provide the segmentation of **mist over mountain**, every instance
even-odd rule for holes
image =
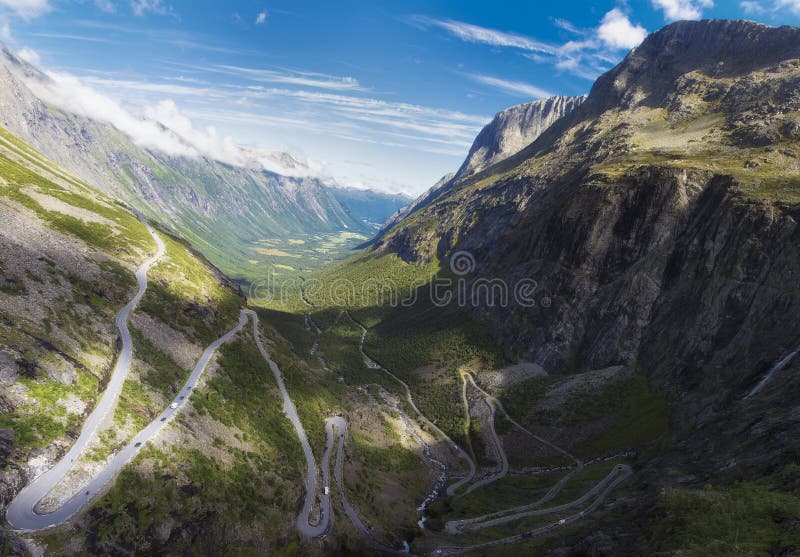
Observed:
[[[4,48],[0,78],[4,84],[0,97],[3,125],[66,169],[183,237],[203,252],[215,264],[238,279],[248,278],[240,262],[253,258],[252,249],[255,243],[266,238],[282,238],[302,234],[369,231],[370,227],[357,213],[342,205],[324,180],[287,154],[246,152],[231,145],[229,162],[213,159],[177,133],[152,120],[125,118],[127,131],[104,121],[60,109],[35,95],[33,91],[47,91],[52,79]],[[136,143],[144,136],[150,137],[143,147]],[[92,113],[91,103],[85,109]]]

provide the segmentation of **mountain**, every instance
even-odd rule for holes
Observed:
[[[586,97],[570,97],[556,96],[547,99],[535,101],[510,107],[496,114],[492,121],[484,127],[474,141],[464,162],[454,176],[454,180],[461,180],[474,174],[515,154],[534,141],[557,120],[572,112],[582,104]]]
[[[330,186],[334,196],[342,206],[349,208],[353,214],[363,221],[377,228],[392,215],[407,206],[413,199],[404,193],[393,194],[367,189],[361,189],[336,186]]]
[[[110,124],[63,110],[37,97],[33,92],[48,88],[49,78],[3,47],[0,68],[0,108],[2,125],[75,175],[151,218],[188,241],[233,278],[245,279],[254,275],[245,262],[260,258],[254,248],[260,240],[321,233],[366,232],[371,228],[341,204],[321,180],[312,176],[294,177],[264,170],[264,166],[296,174],[299,164],[286,154],[273,154],[259,159],[266,164],[231,165],[202,156],[169,155],[157,149],[140,147],[127,135]]]
[[[676,22],[651,35],[616,67],[598,79],[587,98],[520,151],[492,165],[465,163],[461,171],[476,173],[452,181],[385,232],[368,252],[325,275],[328,280],[391,267],[394,284],[404,284],[400,276],[436,276],[468,290],[443,310],[440,295],[436,307],[388,309],[369,297],[360,312],[373,326],[368,348],[379,362],[400,371],[421,398],[431,389],[458,400],[458,381],[447,369],[472,369],[478,382],[502,398],[521,423],[582,458],[594,459],[629,453],[636,472],[632,497],[612,507],[627,520],[598,519],[582,533],[572,530],[570,543],[590,550],[596,544],[609,554],[672,554],[712,538],[719,541],[715,553],[733,552],[737,542],[731,532],[758,521],[748,539],[763,551],[790,552],[800,544],[796,520],[782,521],[799,508],[796,460],[800,446],[797,361],[800,266],[800,119],[800,29],[736,21]],[[533,366],[547,376],[500,389],[481,369],[505,361]],[[535,446],[522,450],[520,435],[507,433],[503,444],[535,467]],[[732,510],[757,499],[776,504],[776,516],[759,503],[750,517]],[[420,407],[443,420],[460,410],[441,411],[445,395]],[[496,289],[505,287],[511,303],[503,303]],[[714,524],[715,503],[727,514]],[[494,133],[485,130],[483,142],[491,146]],[[466,425],[452,425],[453,436]]]
[[[73,176],[23,140],[0,128],[0,499],[4,517],[36,521],[75,493],[79,513],[58,528],[18,535],[0,527],[0,553],[67,555],[198,554],[417,555],[794,555],[800,546],[800,334],[794,326],[800,305],[800,30],[733,20],[674,23],[653,34],[594,85],[588,98],[553,102],[564,114],[526,136],[547,110],[516,107],[482,133],[458,177],[445,177],[369,247],[347,260],[303,276],[302,286],[249,312],[237,286],[166,227],[149,227],[118,196],[181,222],[200,240],[178,200],[199,214],[259,219],[278,209],[333,218],[324,205],[303,204],[322,183],[198,158],[154,154],[108,126],[36,102],[17,78],[0,96],[15,124],[75,165],[81,148],[102,188]],[[86,441],[86,424],[97,424],[98,432],[39,506],[5,514],[62,457]],[[229,178],[240,196],[228,210],[204,195]],[[140,452],[111,482],[100,473],[128,449]],[[259,153],[270,164],[302,174],[302,164],[279,154]],[[113,152],[131,165],[130,183],[114,177]],[[116,390],[120,396],[102,421],[91,417]],[[234,270],[246,250],[244,242],[225,254]],[[164,164],[149,183],[134,167]],[[346,218],[356,218],[326,189]],[[136,442],[162,422],[163,432]]]
[[[3,554],[28,555],[31,548],[7,530],[6,509],[22,488],[53,466],[76,442],[79,432],[112,384],[112,377],[124,363],[119,315],[140,288],[133,273],[149,258],[156,257],[147,271],[147,290],[127,321],[134,356],[120,387],[119,402],[111,407],[64,481],[41,503],[44,512],[78,492],[90,476],[174,400],[206,346],[236,325],[245,302],[238,288],[178,239],[161,230],[152,230],[112,198],[66,172],[4,129],[0,129],[0,270],[0,512],[4,518],[0,539]],[[274,433],[290,437],[281,411],[262,402],[265,388],[252,378],[264,375],[262,369],[242,359],[256,348],[242,336],[222,348],[210,365],[212,378],[198,386],[195,400],[204,418],[193,420],[189,428],[179,425],[124,472],[117,489],[151,494],[154,499],[139,498],[141,517],[172,525],[173,544],[202,535],[208,551],[221,552],[233,539],[206,535],[209,530],[226,530],[234,526],[225,519],[212,525],[208,515],[232,516],[236,504],[247,504],[245,498],[224,499],[224,493],[248,492],[254,500],[265,496],[290,470],[292,450],[276,449]],[[77,553],[112,554],[129,541],[121,537],[81,539]],[[158,501],[159,495],[180,490],[175,470],[168,471],[158,463],[180,462],[180,471],[204,497],[201,501],[188,493]],[[214,402],[221,389],[242,415],[234,420]],[[284,532],[293,528],[293,516],[276,513],[269,521],[274,531]],[[245,475],[238,480],[228,473],[211,474],[208,455]],[[113,513],[114,493],[94,506],[92,517]],[[247,435],[253,444],[249,458],[234,447]],[[156,543],[162,548],[170,546],[169,532],[162,531]],[[271,429],[257,426],[250,418],[274,420]],[[255,512],[252,523],[259,523],[270,511]],[[287,482],[288,498],[300,487]],[[138,541],[139,547],[149,553],[147,542]],[[156,237],[165,249],[160,256]],[[62,552],[54,545],[46,553]],[[270,457],[280,451],[282,461]],[[137,512],[130,506],[124,515]]]
[[[425,205],[434,197],[453,184],[474,174],[515,154],[534,141],[552,124],[574,110],[582,104],[584,97],[568,97],[556,96],[548,99],[534,101],[510,107],[496,114],[492,121],[484,127],[474,141],[465,160],[458,171],[446,175],[415,200],[384,221],[383,229],[386,230],[420,207]]]

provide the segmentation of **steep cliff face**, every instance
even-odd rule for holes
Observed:
[[[472,146],[465,161],[454,177],[455,180],[460,180],[472,175],[515,154],[534,141],[555,122],[572,111],[583,103],[586,97],[570,97],[557,96],[514,106],[497,113],[490,123],[482,129]]]
[[[389,231],[376,246],[378,252],[392,252],[412,260],[448,259],[457,250],[468,250],[477,260],[471,279],[499,278],[511,283],[530,277],[538,283],[536,307],[477,305],[469,309],[521,356],[557,373],[578,372],[621,364],[635,367],[671,402],[675,436],[692,445],[696,427],[728,432],[717,439],[715,466],[747,453],[764,462],[784,449],[759,442],[777,427],[789,446],[800,442],[798,432],[788,434],[778,419],[733,429],[732,414],[757,416],[756,403],[741,401],[772,364],[797,346],[800,330],[794,326],[800,305],[800,264],[798,220],[800,216],[800,149],[796,132],[800,98],[800,30],[740,22],[706,21],[676,23],[651,36],[616,68],[599,79],[585,103],[559,121],[518,154],[459,183]],[[796,401],[780,387],[793,384],[789,370],[760,396],[784,408],[784,423],[796,422]],[[710,461],[697,458],[697,469],[709,474]],[[738,429],[738,442],[729,432]]]
[[[533,142],[546,130],[557,121],[573,111],[584,102],[585,97],[570,97],[556,96],[551,98],[513,106],[498,113],[489,124],[484,127],[474,141],[464,162],[457,172],[445,175],[423,194],[387,220],[383,228],[387,230],[420,208],[425,206],[457,183],[481,171],[514,155]]]

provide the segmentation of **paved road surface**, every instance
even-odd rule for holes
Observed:
[[[315,523],[311,521],[311,515],[317,496],[317,490],[318,468],[306,433],[300,420],[295,406],[286,388],[278,365],[271,359],[260,338],[256,314],[249,310],[245,310],[252,316],[254,337],[259,350],[271,369],[278,385],[284,403],[283,410],[295,429],[306,459],[305,488],[306,492],[303,506],[297,520],[297,526],[302,535],[309,537],[321,537],[329,531],[331,523],[331,500],[330,495],[320,493],[320,519]],[[327,467],[323,467],[323,479],[324,485],[331,485],[327,476]],[[329,437],[328,444],[333,441]],[[326,447],[326,455],[330,448]]]
[[[590,493],[597,495],[594,501],[587,507],[572,515],[545,525],[539,528],[508,537],[470,546],[452,547],[445,547],[437,549],[433,552],[434,556],[454,555],[482,550],[501,545],[520,543],[530,539],[550,532],[583,519],[598,509],[614,489],[629,478],[633,472],[628,465],[617,465],[610,475],[579,499],[582,503],[573,502],[545,510],[549,512],[557,512],[571,509],[579,504],[585,503],[591,497]],[[607,481],[612,474],[616,477],[611,481]],[[597,488],[601,483],[605,488]],[[601,493],[597,494],[598,489],[602,489]]]
[[[464,496],[478,489],[494,482],[506,476],[509,470],[509,464],[508,459],[496,430],[495,426],[496,410],[494,404],[488,399],[484,399],[484,402],[488,407],[490,411],[490,433],[496,454],[499,460],[499,465],[497,471],[482,479],[474,482],[460,495]]]
[[[6,515],[7,520],[12,527],[19,530],[37,530],[59,524],[74,514],[91,497],[92,491],[87,495],[85,490],[81,491],[58,510],[44,515],[37,514],[34,510],[35,506],[60,482],[86,447],[109,412],[115,407],[131,365],[133,347],[128,325],[129,317],[144,295],[147,287],[147,273],[152,265],[165,253],[164,242],[150,226],[146,225],[157,245],[157,252],[153,257],[144,262],[135,274],[138,285],[136,296],[116,315],[116,325],[122,338],[122,348],[112,372],[107,388],[94,409],[86,420],[78,438],[67,453],[49,470],[38,477],[21,491],[8,507]]]

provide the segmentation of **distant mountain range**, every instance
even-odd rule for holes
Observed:
[[[403,197],[376,192],[353,194],[342,188],[328,188],[328,182],[315,177],[286,153],[260,154],[246,165],[225,164],[204,156],[168,155],[158,149],[141,147],[129,136],[108,123],[64,110],[36,96],[33,91],[45,90],[50,78],[3,46],[0,56],[0,124],[50,157],[56,163],[184,238],[233,278],[248,278],[243,261],[253,258],[252,245],[265,238],[282,238],[302,234],[331,233],[344,231],[370,234],[376,222],[382,222],[403,203]],[[161,129],[180,144],[181,138],[169,130]]]
[[[402,193],[390,194],[368,189],[360,189],[337,186],[331,186],[330,189],[335,197],[342,205],[351,209],[353,214],[376,229],[380,227],[388,218],[410,204],[414,199],[410,196]]]

